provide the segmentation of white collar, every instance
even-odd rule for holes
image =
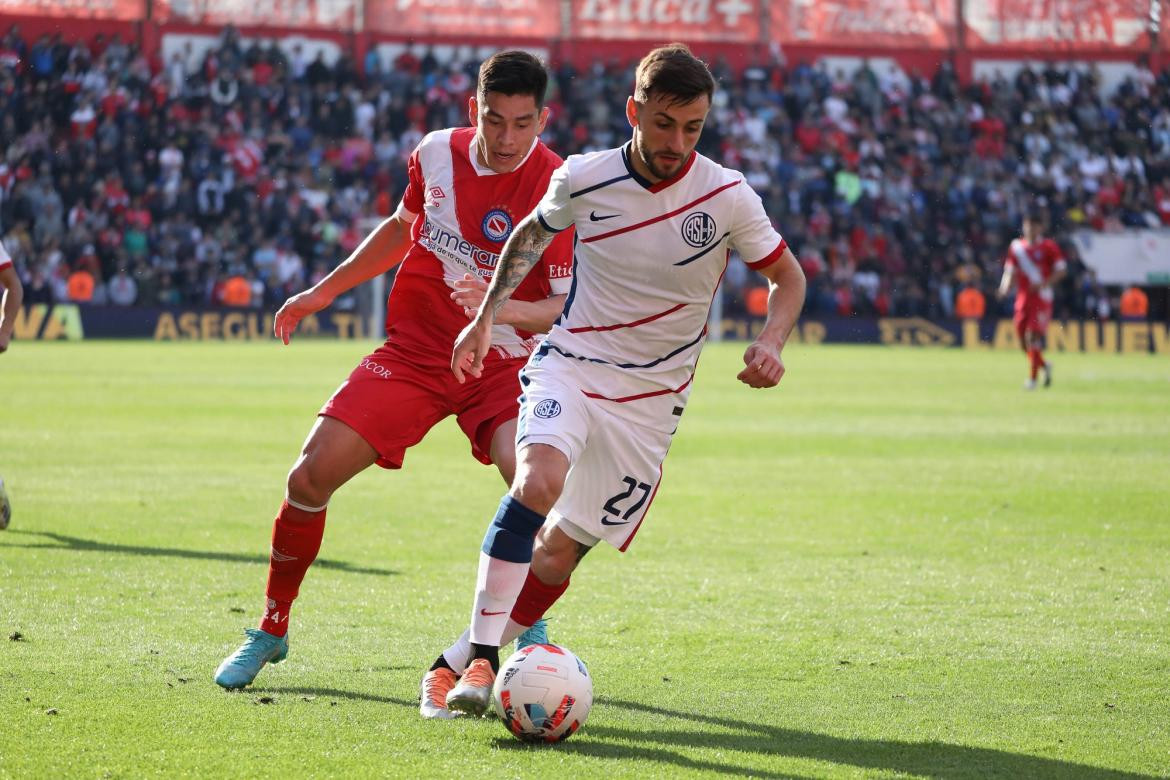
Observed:
[[[477,174],[481,176],[492,175],[499,175],[499,173],[484,165],[479,162],[476,144],[477,135],[473,135],[469,150],[469,159],[473,168]],[[524,165],[524,164],[531,155],[536,146],[539,141],[539,137],[534,139],[532,144],[522,160],[513,171]]]

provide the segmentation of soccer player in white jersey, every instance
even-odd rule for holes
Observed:
[[[477,461],[494,464],[509,485],[515,469],[515,430],[520,388],[517,375],[537,342],[533,334],[546,332],[561,310],[569,286],[571,235],[548,246],[535,272],[491,330],[488,361],[474,386],[458,384],[449,371],[450,344],[470,318],[466,306],[478,298],[515,223],[535,206],[562,160],[538,140],[549,113],[543,104],[548,75],[537,58],[518,50],[494,54],[481,66],[476,95],[468,102],[472,126],[428,133],[408,162],[409,185],[395,214],[380,224],[349,258],[314,287],[290,298],[275,315],[275,332],[287,344],[301,319],[328,306],[337,295],[401,263],[387,305],[386,342],[360,362],[322,409],[287,480],[286,495],[274,522],[264,611],[257,628],[246,630],[247,640],[217,668],[214,680],[226,689],[248,686],[266,663],[279,663],[288,655],[289,610],[322,542],[327,504],[334,491],[374,463],[387,469],[401,469],[406,452],[443,418],[455,415]],[[468,659],[454,659],[437,664],[422,681],[420,710],[425,717],[450,717],[444,699]],[[410,241],[404,258],[397,248]]]
[[[555,173],[543,200],[519,225],[505,246],[496,274],[475,317],[455,342],[450,367],[460,382],[480,376],[496,314],[557,235],[575,226],[574,276],[564,312],[521,373],[522,396],[517,442],[517,474],[484,539],[469,634],[473,659],[461,681],[446,697],[449,709],[478,714],[485,710],[498,661],[498,647],[542,615],[568,586],[569,577],[585,553],[601,540],[625,551],[644,519],[661,481],[662,464],[686,404],[706,330],[709,309],[732,249],[769,281],[768,318],[759,336],[746,350],[740,380],[754,389],[776,386],[785,371],[780,354],[802,306],[806,284],[801,269],[740,172],[728,170],[695,152],[716,85],[706,66],[679,43],[652,50],[637,67],[635,90],[625,107],[634,135],[622,148],[571,157]]]
[[[0,354],[8,349],[15,325],[15,319],[23,300],[23,289],[21,281],[12,261],[1,241],[0,244],[0,336]]]

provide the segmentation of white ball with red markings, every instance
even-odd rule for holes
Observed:
[[[513,654],[499,669],[492,695],[494,709],[510,732],[520,740],[532,742],[560,742],[575,733],[585,721],[593,701],[592,680],[584,664],[568,649],[556,645],[545,644],[526,647]]]

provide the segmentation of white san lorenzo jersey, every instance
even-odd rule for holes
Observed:
[[[563,314],[546,339],[546,348],[588,364],[608,367],[599,372],[599,387],[587,388],[612,399],[658,389],[683,393],[689,386],[705,339],[708,313],[733,247],[752,269],[762,269],[779,259],[787,246],[772,226],[760,200],[738,171],[729,170],[695,152],[676,176],[653,184],[637,173],[630,162],[631,144],[625,147],[570,157],[552,176],[548,191],[536,209],[543,227],[557,232],[576,225],[572,287]]]

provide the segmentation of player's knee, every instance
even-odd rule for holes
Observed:
[[[564,477],[548,469],[534,468],[522,468],[513,482],[511,494],[526,506],[544,515],[548,514],[559,498],[564,486]]]
[[[327,504],[331,496],[332,490],[322,484],[320,479],[315,477],[311,460],[301,457],[289,472],[287,482],[287,496],[298,503],[309,506],[316,507]]]

